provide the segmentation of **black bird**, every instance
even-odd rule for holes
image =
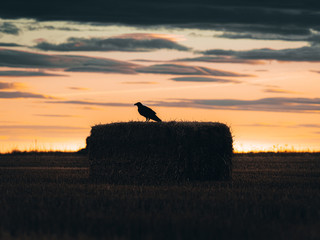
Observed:
[[[155,112],[150,108],[146,106],[145,106],[139,102],[135,103],[134,105],[138,106],[138,111],[140,114],[141,115],[145,117],[147,122],[151,119],[158,122],[161,122],[161,119],[156,116],[156,112]]]

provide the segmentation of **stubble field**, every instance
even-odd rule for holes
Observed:
[[[118,185],[92,182],[88,179],[89,173],[87,157],[73,153],[36,153],[0,155],[0,239],[320,239],[320,153],[284,153],[236,154],[233,159],[233,172],[232,181],[198,182],[160,186]]]

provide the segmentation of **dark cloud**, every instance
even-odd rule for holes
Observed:
[[[121,66],[98,66],[96,67],[77,67],[69,68],[64,71],[69,72],[85,72],[104,73],[113,73],[130,74],[136,74],[136,70],[135,72],[134,68],[128,68]]]
[[[113,107],[132,107],[133,105],[134,104],[121,103],[103,102],[99,102],[85,101],[74,100],[70,101],[48,101],[45,103],[58,104],[68,104],[77,105],[92,106],[96,106]]]
[[[0,41],[0,47],[20,47],[23,46],[15,43],[1,43]]]
[[[33,24],[27,28],[29,29],[27,30],[32,31],[44,29],[49,30],[68,31],[80,31],[80,29],[67,27],[58,27],[50,25],[41,26],[39,25]]]
[[[40,94],[32,93],[28,92],[24,92],[16,91],[12,92],[0,91],[0,99],[10,99],[27,98],[32,98],[49,99],[55,99],[52,97]]]
[[[153,105],[169,107],[178,107],[199,108],[212,109],[235,110],[259,111],[276,112],[293,112],[316,113],[320,113],[320,98],[263,98],[261,99],[250,100],[230,99],[182,99],[174,101],[167,101],[149,102],[148,105]]]
[[[135,25],[152,25],[173,24],[202,23],[203,25],[207,23],[243,23],[247,24],[252,23],[273,25],[276,26],[290,25],[303,26],[318,26],[319,20],[318,12],[320,8],[319,2],[315,0],[304,1],[302,0],[284,0],[280,2],[275,0],[264,1],[248,0],[239,2],[235,0],[216,1],[202,0],[195,1],[189,0],[182,1],[176,0],[149,1],[145,0],[129,1],[130,0],[104,1],[93,0],[89,2],[72,0],[67,1],[59,0],[55,1],[55,4],[44,8],[40,0],[30,1],[11,0],[2,3],[0,10],[0,17],[7,18],[35,18],[41,20],[68,20],[86,22],[117,23]]]
[[[21,84],[19,83],[14,83],[4,82],[0,82],[0,89],[16,89],[21,87]]]
[[[49,76],[65,76],[67,75],[56,74],[48,73],[40,71],[0,71],[0,76],[11,77],[26,77]]]
[[[217,70],[209,68],[197,66],[192,66],[173,64],[160,64],[158,65],[152,65],[150,66],[137,68],[136,71],[140,73],[147,73],[162,74],[183,75],[200,75],[219,76],[223,76],[242,77],[247,77],[250,75],[245,75],[237,73],[225,71]]]
[[[277,50],[268,48],[260,49],[256,49],[244,51],[225,50],[219,49],[214,49],[201,52],[206,55],[224,56],[228,56],[237,59],[263,60],[293,61],[297,61],[320,62],[320,48],[316,47],[302,47],[300,48],[294,48]]]
[[[112,72],[125,73],[132,72],[132,68],[136,66],[136,65],[128,62],[120,61],[104,58],[87,57],[83,56],[67,55],[53,55],[43,54],[21,51],[12,50],[4,49],[0,49],[0,66],[23,68],[51,69],[68,69],[68,71],[89,71],[106,72]]]
[[[225,83],[240,83],[240,81],[228,79],[215,78],[205,77],[178,77],[176,78],[171,78],[170,80],[181,82],[208,82]]]
[[[245,64],[254,64],[252,65],[259,64],[264,64],[264,62],[256,60],[240,59],[238,59],[230,57],[226,57],[220,56],[221,57],[207,56],[199,56],[201,57],[188,58],[176,59],[172,61],[177,62],[201,62],[220,63],[226,63]]]
[[[17,26],[13,24],[8,22],[2,22],[4,23],[0,23],[0,33],[10,34],[14,35],[18,35],[20,31],[19,28],[15,27]]]
[[[278,88],[268,88],[264,89],[264,92],[270,93],[285,94],[292,94],[297,92],[295,92],[286,90]]]
[[[320,13],[320,5],[319,1],[313,0],[286,0],[278,1],[274,0],[264,1],[249,0],[243,1],[230,0],[218,1],[200,0],[196,1],[188,0],[183,1],[177,0],[170,0],[154,1],[140,0],[132,1],[128,0],[108,1],[103,1],[93,0],[89,2],[72,0],[67,1],[59,0],[55,1],[54,6],[44,8],[40,0],[30,1],[11,0],[3,2],[0,9],[0,18],[33,18],[39,20],[64,20],[90,23],[94,25],[107,25],[112,24],[127,25],[143,27],[167,27],[184,28],[207,29],[225,32],[217,36],[227,38],[237,38],[261,39],[295,41],[307,41],[311,43],[319,43],[319,35],[315,34],[313,30],[319,31]],[[63,45],[43,44],[39,45],[43,49],[63,49],[72,47],[66,43]],[[49,24],[41,27],[50,30],[55,30],[58,28]],[[72,30],[66,26],[59,29],[67,31]],[[13,29],[11,32],[18,31]]]
[[[116,51],[139,52],[144,52],[162,49],[172,49],[182,51],[188,51],[188,48],[173,41],[166,39],[147,36],[149,37],[144,39],[126,38],[104,38],[106,39],[98,38],[92,38],[88,39],[84,38],[69,38],[66,43],[55,44],[44,42],[39,43],[34,47],[42,50],[61,51]]]
[[[146,104],[152,106],[170,107],[185,108],[194,108],[213,109],[230,110],[253,111],[280,112],[289,112],[312,113],[320,113],[320,98],[262,98],[260,99],[249,100],[231,99],[182,99],[163,101],[145,101]],[[56,104],[64,104],[85,105],[94,106],[117,107],[131,107],[133,103],[105,102],[77,101],[47,101],[47,103]]]
[[[260,99],[251,100],[229,99],[182,99],[163,101],[145,101],[146,104],[152,106],[170,107],[185,108],[193,108],[214,109],[229,110],[252,111],[281,112],[289,112],[312,113],[320,113],[320,98],[262,98]],[[48,101],[45,103],[58,104],[67,104],[91,106],[118,107],[132,107],[132,103],[106,102],[76,101]],[[315,127],[315,125],[305,124],[300,127]]]

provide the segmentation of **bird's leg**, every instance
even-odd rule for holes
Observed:
[[[151,119],[148,118],[146,118],[146,122],[147,122]]]

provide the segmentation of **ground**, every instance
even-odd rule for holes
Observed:
[[[86,156],[73,153],[36,153],[0,155],[0,239],[7,239],[205,239],[320,239],[320,212],[319,208],[320,198],[320,153],[299,153],[236,154],[233,159],[233,174],[232,181],[196,182],[165,186],[111,185],[104,183],[96,183],[88,180],[89,170]]]

